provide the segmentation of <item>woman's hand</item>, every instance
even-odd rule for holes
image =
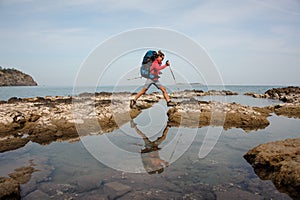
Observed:
[[[166,62],[167,67],[168,66],[170,66],[170,63],[168,59]]]

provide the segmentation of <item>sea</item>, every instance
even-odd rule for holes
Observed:
[[[226,129],[211,126],[198,128],[176,127],[167,127],[167,114],[168,108],[162,99],[150,108],[142,111],[136,118],[123,125],[117,130],[103,134],[91,133],[75,141],[61,140],[42,145],[34,142],[29,142],[25,146],[15,150],[0,153],[0,176],[6,177],[15,169],[33,162],[38,171],[33,173],[30,181],[21,185],[21,198],[37,199],[41,197],[52,199],[293,199],[285,188],[278,188],[269,180],[262,180],[247,161],[243,157],[249,150],[260,144],[290,138],[300,138],[300,120],[272,114],[268,119],[271,124],[264,129],[246,131],[239,128]],[[86,92],[137,92],[142,88],[138,86],[128,86],[116,87],[112,86],[84,87],[77,88],[69,87],[39,86],[35,87],[0,87],[0,100],[5,101],[12,97],[23,98],[53,96],[71,96]],[[184,86],[167,86],[168,92],[180,91],[187,89],[204,90],[231,90],[239,95],[227,96],[225,100],[217,96],[203,97],[198,97],[199,100],[219,100],[238,103],[246,105],[262,107],[282,103],[278,100],[258,99],[243,95],[247,92],[262,93],[270,89],[286,86],[246,86],[242,85],[208,86]],[[149,92],[159,92],[154,86]]]
[[[143,87],[134,85],[132,86],[116,86],[83,86],[79,87],[69,86],[28,86],[6,87],[0,87],[0,99],[5,101],[12,97],[25,98],[37,97],[52,96],[68,96],[77,95],[84,92],[137,92]],[[274,88],[285,87],[283,86],[277,86],[273,85],[263,86],[257,86],[235,85],[215,85],[211,86],[197,85],[181,85],[177,86],[175,85],[166,86],[168,92],[173,92],[187,90],[201,90],[205,91],[212,90],[229,90],[233,92],[236,92],[242,95],[246,92],[252,92],[261,94],[270,89]],[[159,91],[155,87],[151,87],[148,92],[149,93],[156,91]]]

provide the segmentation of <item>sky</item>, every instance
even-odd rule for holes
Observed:
[[[184,1],[158,0],[149,1],[131,0],[124,1],[118,0],[62,0],[58,1],[42,0],[0,0],[0,66],[7,68],[15,68],[33,76],[39,85],[52,86],[72,86],[76,80],[82,66],[96,48],[104,42],[123,32],[148,27],[155,27],[175,31],[189,38],[202,47],[214,64],[224,83],[228,85],[300,85],[299,75],[300,71],[300,0],[228,0],[224,1],[208,0],[188,0]],[[145,49],[117,57],[101,84],[106,85],[114,84],[121,78],[126,79],[138,76],[138,68]],[[182,70],[183,65],[189,65],[189,61],[183,60],[180,56],[166,53],[172,64],[176,77],[184,76],[187,82],[205,82],[205,77],[193,76],[192,68],[188,67]],[[165,69],[162,81],[168,83],[172,81],[170,72]],[[132,80],[127,84],[141,84],[141,80]],[[128,77],[124,77],[124,70],[128,72]],[[98,59],[99,65],[102,59]]]

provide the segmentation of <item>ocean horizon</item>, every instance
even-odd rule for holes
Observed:
[[[132,92],[130,93],[138,92],[142,87],[142,85],[133,85],[115,86],[111,86],[108,85],[104,86],[81,86],[77,87],[71,86],[12,86],[0,87],[0,100],[5,101],[13,97],[22,98],[29,98],[51,96],[72,96],[77,95],[81,93],[88,92]],[[211,86],[203,85],[197,85],[193,84],[189,85],[181,85],[165,85],[169,93],[172,92],[187,90],[201,90],[205,91],[212,90],[228,90],[234,92],[236,92],[241,95],[247,92],[252,92],[261,94],[265,92],[270,89],[275,88],[288,87],[285,85],[209,85]],[[146,93],[161,92],[156,87],[152,86]]]

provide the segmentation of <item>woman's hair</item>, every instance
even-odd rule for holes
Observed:
[[[160,50],[158,50],[158,54],[156,55],[160,56],[164,56],[164,53]]]

